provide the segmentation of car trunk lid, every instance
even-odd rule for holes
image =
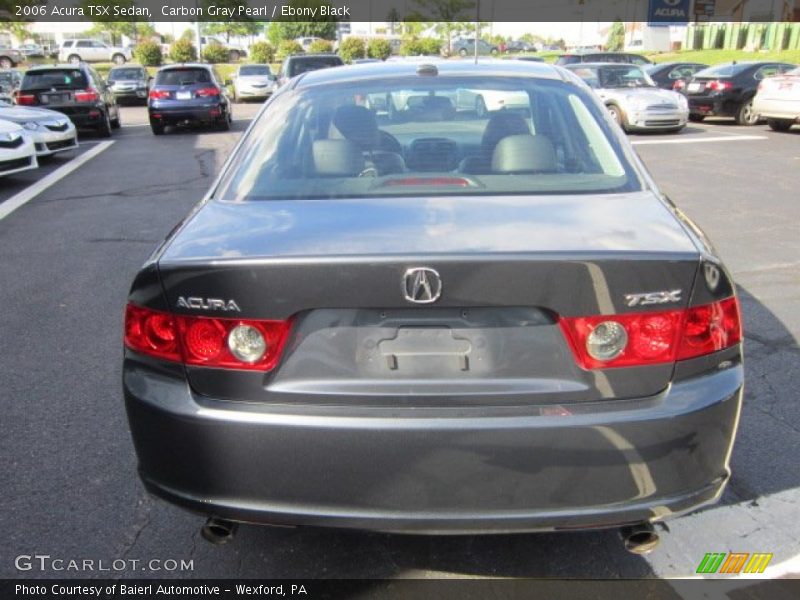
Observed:
[[[651,396],[668,386],[673,364],[591,371],[578,367],[559,325],[559,317],[639,312],[653,307],[629,306],[625,297],[630,294],[680,290],[677,300],[661,310],[685,308],[698,264],[698,250],[670,210],[649,192],[597,198],[581,196],[484,198],[418,198],[231,203],[210,202],[178,232],[158,260],[167,302],[178,314],[257,319],[293,319],[293,330],[280,364],[272,373],[230,372],[200,367],[188,367],[190,384],[198,393],[234,399],[279,402],[440,405],[553,404]],[[432,304],[416,304],[406,299],[408,269],[429,268],[441,279],[441,297]],[[225,311],[212,299],[234,302],[239,311]]]

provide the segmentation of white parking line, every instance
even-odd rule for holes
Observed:
[[[682,144],[705,143],[740,141],[763,140],[770,139],[766,136],[750,135],[728,135],[721,137],[712,137],[692,139],[670,139],[648,140],[641,140],[631,141],[632,145],[646,145],[669,144]]]
[[[110,147],[115,142],[111,141],[104,141],[74,159],[63,166],[52,172],[34,184],[19,192],[0,204],[0,220],[6,217],[14,211],[71,173],[90,160]]]

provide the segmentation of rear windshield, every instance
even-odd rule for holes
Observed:
[[[707,77],[712,78],[729,77],[733,77],[745,71],[751,65],[745,64],[724,64],[713,66],[699,71],[694,75],[697,77]]]
[[[207,69],[199,68],[178,68],[176,69],[170,69],[159,71],[156,77],[155,85],[172,85],[176,86],[183,85],[190,85],[200,83],[211,83],[211,75]]]
[[[134,80],[144,77],[144,72],[142,69],[134,68],[124,68],[122,69],[112,69],[109,73],[108,80]]]
[[[271,74],[270,66],[265,65],[251,65],[247,66],[242,66],[239,71],[240,76],[267,76]]]
[[[478,78],[445,77],[335,83],[290,90],[276,96],[248,135],[217,191],[217,197],[234,201],[303,198],[360,197],[419,195],[491,195],[620,192],[643,189],[641,182],[625,156],[601,107],[586,89],[562,81],[486,76]]]
[[[78,69],[50,69],[44,70],[29,71],[25,75],[21,87],[25,90],[49,89],[53,88],[60,89],[84,89],[88,87],[88,83],[82,71]]]
[[[581,62],[581,57],[574,55],[563,55],[558,58],[556,65],[566,65]]]
[[[338,56],[332,56],[328,57],[306,57],[291,61],[289,68],[289,77],[293,77],[306,72],[331,67],[340,66],[343,64],[341,60]]]

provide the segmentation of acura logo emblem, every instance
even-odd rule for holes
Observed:
[[[435,270],[428,268],[411,268],[406,271],[403,281],[403,289],[405,298],[410,302],[421,304],[429,304],[437,301],[441,295],[442,287],[441,279],[439,275]]]

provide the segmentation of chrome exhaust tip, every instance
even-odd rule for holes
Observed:
[[[644,522],[634,525],[621,528],[619,533],[625,548],[628,552],[639,555],[647,554],[653,551],[660,543],[660,538],[658,534],[651,523]]]
[[[210,517],[202,527],[201,532],[202,537],[207,541],[213,544],[218,545],[226,544],[234,539],[236,532],[238,528],[238,524],[234,522],[214,517]]]

